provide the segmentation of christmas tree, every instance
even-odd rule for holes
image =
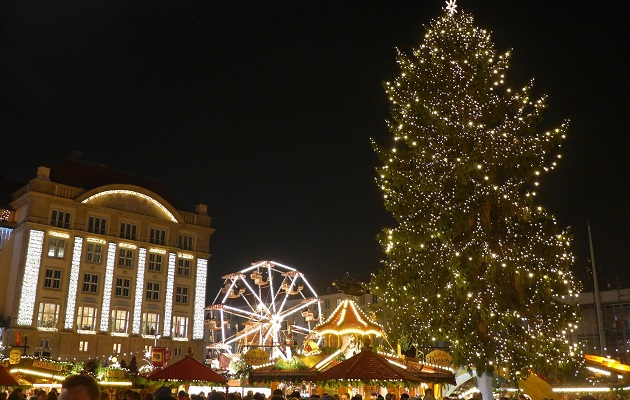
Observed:
[[[541,130],[542,114],[546,107],[545,97],[533,98],[531,82],[516,91],[505,85],[511,53],[497,54],[488,32],[475,26],[472,14],[456,12],[455,2],[450,0],[443,15],[427,26],[423,42],[409,55],[399,51],[397,57],[400,73],[393,83],[384,83],[390,110],[388,128],[393,137],[392,145],[382,146],[372,141],[380,161],[377,171],[377,182],[383,191],[385,209],[395,217],[396,227],[384,229],[379,238],[385,254],[382,269],[372,277],[372,287],[392,315],[388,327],[390,340],[425,351],[439,343],[449,347],[455,365],[475,367],[479,376],[488,376],[507,365],[512,378],[531,371],[542,373],[567,366],[575,351],[566,339],[579,320],[579,309],[566,301],[576,294],[576,285],[570,270],[574,260],[570,247],[570,233],[559,228],[553,215],[535,203],[539,175],[555,167],[567,128],[567,121],[554,129]]]

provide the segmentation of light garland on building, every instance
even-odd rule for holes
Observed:
[[[100,238],[92,237],[88,237],[87,236],[86,241],[90,243],[105,244],[106,242],[106,240]]]
[[[112,294],[114,270],[117,247],[116,243],[110,242],[108,246],[106,269],[103,291],[103,298],[101,315],[100,328],[100,332],[107,332],[109,329],[109,315],[111,307],[111,298]]]
[[[132,334],[140,334],[141,320],[142,308],[144,289],[144,283],[146,255],[147,251],[145,248],[140,248],[138,255],[138,260],[136,282],[135,293],[134,312],[132,326]]]
[[[166,250],[165,249],[157,248],[150,248],[149,251],[151,253],[159,254],[163,255],[166,254]]]
[[[4,227],[0,227],[0,242],[2,241],[9,240],[13,231],[13,229]]]
[[[60,238],[69,239],[71,235],[65,232],[53,231],[48,231],[48,234],[51,236]]]
[[[115,189],[117,190],[105,190],[101,192],[95,194],[89,197],[82,201],[82,203],[88,203],[93,200],[102,196],[106,196],[114,194],[120,194],[129,195],[141,198],[148,201],[152,204],[156,206],[163,212],[167,215],[172,222],[178,222],[174,215],[163,205],[160,202],[153,198],[140,192],[129,190]]]
[[[74,328],[76,302],[78,287],[78,282],[79,274],[83,243],[83,238],[75,235],[73,249],[67,298],[66,312],[64,328],[70,330]]]
[[[39,230],[31,230],[29,236],[27,252],[18,311],[17,322],[18,326],[27,326],[32,325],[37,290],[33,289],[38,287],[39,275],[43,245],[44,232]]]
[[[163,336],[171,336],[172,312],[173,299],[174,285],[175,273],[176,257],[176,253],[170,252],[169,256],[167,277],[166,288],[166,295],[164,303],[164,315]]]
[[[205,259],[197,258],[196,279],[195,296],[192,339],[195,340],[204,338],[204,325],[205,313],[204,311],[205,305],[207,274],[207,267],[208,261]]]

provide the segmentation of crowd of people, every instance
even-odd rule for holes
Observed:
[[[6,392],[0,392],[0,400],[299,400],[309,397],[316,400],[364,400],[361,394],[337,393],[305,396],[297,390],[287,394],[282,389],[275,389],[269,398],[263,393],[250,390],[243,396],[236,391],[232,392],[213,391],[206,394],[202,392],[195,394],[190,394],[183,391],[175,393],[168,386],[162,386],[151,392],[145,389],[137,390],[127,389],[112,393],[108,390],[102,390],[95,379],[88,375],[72,375],[63,380],[60,393],[55,387],[48,392],[42,389],[35,390],[30,397],[19,387],[12,391],[8,398]],[[426,389],[424,396],[410,396],[405,392],[398,399],[395,393],[387,393],[385,397],[378,393],[372,392],[369,400],[434,400],[432,389]]]
[[[0,392],[0,400],[301,400],[307,397],[316,400],[364,400],[361,394],[337,393],[305,396],[298,391],[294,391],[286,395],[282,389],[275,389],[269,398],[263,393],[250,390],[243,396],[236,391],[232,392],[213,391],[206,394],[202,392],[195,394],[190,394],[183,391],[175,393],[168,386],[162,386],[151,392],[145,389],[137,390],[127,389],[112,393],[107,390],[103,391],[92,377],[88,375],[71,375],[63,381],[60,394],[55,387],[48,392],[42,389],[35,390],[32,396],[27,396],[21,388],[16,388],[9,396],[4,392]],[[423,395],[411,396],[407,393],[403,393],[398,399],[396,393],[387,393],[384,397],[376,392],[371,392],[369,400],[436,400],[433,396],[433,389],[427,389]],[[448,398],[437,400],[449,400]]]
[[[262,393],[250,390],[243,396],[236,391],[232,392],[212,391],[206,394],[202,392],[195,394],[191,394],[181,391],[175,393],[168,386],[162,386],[151,392],[145,389],[137,390],[127,389],[112,393],[107,390],[102,390],[95,379],[88,375],[71,375],[64,380],[59,391],[54,387],[48,392],[42,389],[37,389],[29,396],[19,387],[15,388],[9,395],[5,391],[0,392],[0,400],[302,400],[306,397],[316,400],[364,400],[360,394],[338,393],[305,396],[297,390],[287,395],[282,389],[275,389],[269,397]],[[402,393],[399,399],[395,393],[386,393],[385,398],[379,392],[370,392],[370,400],[451,400],[447,397],[435,399],[433,389],[427,388],[422,395],[411,396],[407,393]],[[587,395],[583,396],[573,396],[566,394],[562,396],[562,400],[621,400],[618,395],[604,397]],[[511,397],[504,395],[499,397],[499,400],[531,400],[522,393]],[[474,393],[471,400],[482,400],[480,393]]]

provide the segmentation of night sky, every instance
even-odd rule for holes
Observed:
[[[196,203],[207,203],[216,230],[211,247],[209,295],[217,292],[224,273],[237,271],[259,260],[273,260],[296,268],[323,291],[331,281],[349,271],[356,279],[367,279],[371,271],[378,270],[381,251],[375,237],[382,227],[392,224],[375,183],[376,157],[369,144],[371,136],[384,145],[390,141],[385,122],[389,112],[381,82],[396,78],[395,48],[408,52],[422,41],[423,26],[441,14],[445,2],[422,0],[276,0],[68,1],[2,0],[0,11],[0,126],[3,142],[3,177],[25,181],[35,176],[38,165],[53,166],[77,150],[86,160],[157,180],[171,191],[181,208],[192,212]],[[507,78],[508,86],[519,87],[535,77],[534,94],[549,94],[545,124],[557,126],[567,117],[571,123],[559,168],[542,178],[538,201],[574,231],[575,273],[585,280],[590,267],[587,219],[590,223],[602,286],[630,285],[629,259],[630,200],[628,69],[628,3],[624,1],[459,0],[458,9],[474,13],[477,25],[489,30],[499,53],[513,48],[512,66]]]

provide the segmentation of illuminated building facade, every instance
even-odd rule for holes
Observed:
[[[186,355],[190,347],[200,360],[204,353],[204,312],[211,237],[214,231],[206,205],[198,204],[194,213],[179,210],[156,191],[157,183],[113,170],[106,167],[69,159],[54,168],[39,167],[37,177],[13,193],[12,200],[0,219],[0,311],[4,325],[1,342],[7,347],[17,344],[18,337],[27,338],[26,354],[55,360],[104,359],[114,356],[127,362],[135,355],[138,363],[151,346],[168,347],[175,358]]]

